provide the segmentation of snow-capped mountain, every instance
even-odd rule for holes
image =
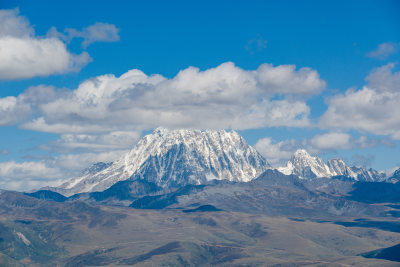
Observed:
[[[381,181],[385,179],[385,174],[372,169],[367,169],[363,167],[350,167],[341,159],[330,159],[327,164],[320,158],[316,156],[311,156],[305,149],[298,149],[284,167],[279,167],[278,170],[286,175],[293,174],[298,176],[301,178],[317,178],[339,176],[344,176],[360,181]]]
[[[99,191],[103,191],[119,181],[130,179],[145,179],[161,187],[179,186],[187,184],[201,184],[214,179],[220,180],[225,179],[232,181],[249,181],[257,177],[270,167],[266,160],[238,134],[234,131],[226,132],[227,131],[204,130],[206,131],[184,129],[178,130],[170,130],[159,128],[152,133],[142,138],[133,149],[124,156],[110,165],[99,164],[88,171],[84,172],[82,176],[71,179],[60,186],[51,190],[56,191],[68,196],[77,193]]]
[[[364,167],[358,167],[355,166],[351,167],[351,170],[357,174],[357,177],[351,177],[355,179],[355,180],[362,181],[375,182],[379,182],[383,181],[387,178],[385,173],[381,172],[378,171],[371,168],[368,169]]]
[[[307,151],[303,149],[298,149],[287,163],[286,167],[279,167],[278,170],[283,173],[287,175],[293,174],[303,178],[330,177],[334,175],[329,168],[320,157],[312,157]]]

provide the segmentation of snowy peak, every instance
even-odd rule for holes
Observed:
[[[179,186],[187,184],[201,184],[214,179],[220,180],[225,179],[232,181],[249,181],[255,178],[270,167],[266,160],[239,135],[236,131],[194,130],[188,129],[170,130],[163,128],[158,128],[152,133],[142,138],[132,150],[106,168],[101,168],[105,165],[100,165],[96,172],[88,172],[65,183],[59,187],[58,191],[68,195],[81,192],[102,191],[119,181],[129,179],[144,179],[161,187]]]
[[[332,159],[328,160],[328,165],[332,174],[335,176],[343,176],[350,177],[354,179],[356,179],[358,175],[355,171],[352,170],[352,168],[348,167],[346,163],[341,159]]]
[[[300,149],[296,150],[296,151],[293,156],[293,158],[312,158],[310,154],[304,149]]]
[[[318,178],[338,176],[345,176],[351,178],[355,180],[366,181],[381,181],[385,179],[385,175],[375,170],[371,169],[367,169],[363,167],[350,167],[341,159],[330,159],[327,164],[320,158],[311,156],[307,151],[303,149],[298,149],[294,154],[288,162],[286,166],[278,168],[278,170],[287,175],[292,174],[298,175],[301,178]]]
[[[373,182],[378,181],[382,181],[386,179],[386,175],[382,172],[379,172],[371,168],[368,169],[364,167],[358,167],[352,166],[354,167],[350,167],[352,171],[356,174],[356,177],[352,177],[356,180]]]
[[[149,158],[158,159],[173,153],[175,157],[180,153],[179,158],[172,158],[172,164],[183,157],[189,162],[186,163],[192,163],[194,167],[198,167],[205,168],[210,170],[209,177],[216,176],[216,178],[232,174],[233,173],[224,173],[228,168],[230,164],[235,163],[232,168],[243,167],[243,174],[237,169],[239,176],[247,180],[258,172],[253,167],[261,169],[263,165],[269,167],[268,163],[262,158],[254,148],[250,147],[244,139],[234,131],[228,132],[224,131],[204,130],[206,131],[184,129],[174,130],[168,130],[164,128],[157,128],[154,133],[146,136],[124,157],[124,164],[128,173],[133,173],[140,169]],[[254,165],[250,169],[249,160],[254,160]],[[233,176],[229,180],[236,180]],[[181,166],[170,166],[173,167],[183,167]]]
[[[286,167],[281,167],[277,169],[285,174],[293,174],[297,175],[302,178],[314,178],[329,177],[333,175],[328,166],[324,162],[321,158],[311,156],[307,151],[303,149],[298,149],[294,154],[288,162]]]

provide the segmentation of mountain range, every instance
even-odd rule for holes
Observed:
[[[43,188],[69,196],[80,193],[104,191],[120,181],[129,180],[144,180],[164,189],[178,188],[190,184],[194,185],[207,184],[214,180],[225,180],[233,182],[248,182],[256,178],[268,169],[274,169],[261,154],[252,147],[235,131],[195,130],[186,129],[172,130],[158,128],[152,133],[144,137],[136,144],[134,148],[125,155],[111,163],[97,163],[84,171],[81,176],[72,178],[58,187],[50,188]],[[363,167],[349,166],[341,159],[332,159],[325,163],[320,157],[312,156],[304,149],[298,149],[284,167],[275,168],[280,172],[286,175],[295,175],[302,179],[307,179],[341,177],[357,181],[365,181],[378,182],[385,181],[388,177],[384,173]],[[396,172],[392,181],[396,181]]]
[[[304,149],[298,149],[284,167],[279,167],[278,170],[285,174],[294,174],[302,178],[316,178],[340,176],[347,177],[357,181],[383,181],[386,177],[385,173],[363,167],[358,167],[354,166],[350,167],[341,159],[329,159],[327,165],[320,157],[312,156]]]
[[[389,176],[371,169],[349,166],[341,159],[333,159],[325,163],[321,158],[310,155],[306,150],[298,150],[284,167],[274,168],[235,131],[170,130],[159,128],[139,141],[135,147],[125,155],[111,163],[97,163],[84,170],[80,176],[72,178],[58,187],[27,193],[0,190],[0,266],[217,266],[398,266],[400,247],[400,169]]]

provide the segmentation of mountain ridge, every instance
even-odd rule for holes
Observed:
[[[340,159],[330,159],[327,164],[319,156],[312,156],[304,149],[298,149],[288,161],[286,166],[278,167],[277,170],[287,175],[292,174],[296,175],[303,179],[310,178],[330,178],[336,176],[341,176],[348,177],[356,181],[369,181],[373,182],[385,180],[386,176],[385,174],[372,169],[373,168],[368,169],[364,167],[348,166],[344,160]]]
[[[178,188],[188,184],[205,184],[213,180],[225,180],[239,182],[248,182],[258,177],[265,171],[272,168],[262,155],[252,147],[235,131],[213,130],[198,130],[186,129],[170,130],[163,128],[158,128],[152,133],[145,136],[125,155],[113,162],[105,163],[99,162],[84,170],[81,176],[70,179],[58,187],[46,187],[42,189],[54,191],[67,196],[71,196],[75,194],[89,192],[103,192],[118,182],[128,180],[145,180],[161,188]],[[329,159],[326,164],[319,156],[312,156],[304,149],[298,149],[284,167],[274,168],[286,175],[295,175],[302,179],[307,179],[341,177],[355,181],[364,181],[377,182],[386,181],[386,175],[375,170],[362,167],[348,166],[343,159]],[[397,182],[396,176],[389,181]]]

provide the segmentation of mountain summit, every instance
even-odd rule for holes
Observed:
[[[298,149],[294,154],[288,162],[286,166],[278,168],[279,171],[287,175],[294,174],[302,178],[313,178],[330,177],[334,175],[329,168],[324,162],[321,158],[311,156],[307,151],[303,149]]]
[[[168,187],[181,186],[187,184],[202,184],[212,180],[247,181],[254,179],[270,167],[266,160],[235,131],[197,130],[184,129],[176,130],[170,130],[158,127],[153,133],[142,138],[131,151],[110,165],[103,168],[93,168],[93,172],[85,172],[82,176],[71,179],[60,186],[52,189],[65,195],[70,195],[83,192],[103,191],[119,181],[130,179],[144,179],[164,188]]]
[[[350,167],[341,159],[330,159],[327,164],[320,158],[316,156],[311,156],[305,149],[298,149],[284,167],[279,167],[278,170],[286,175],[293,174],[298,176],[301,178],[318,178],[338,176],[343,176],[359,181],[381,181],[385,179],[385,175],[384,174],[372,169],[367,169],[364,167]]]

